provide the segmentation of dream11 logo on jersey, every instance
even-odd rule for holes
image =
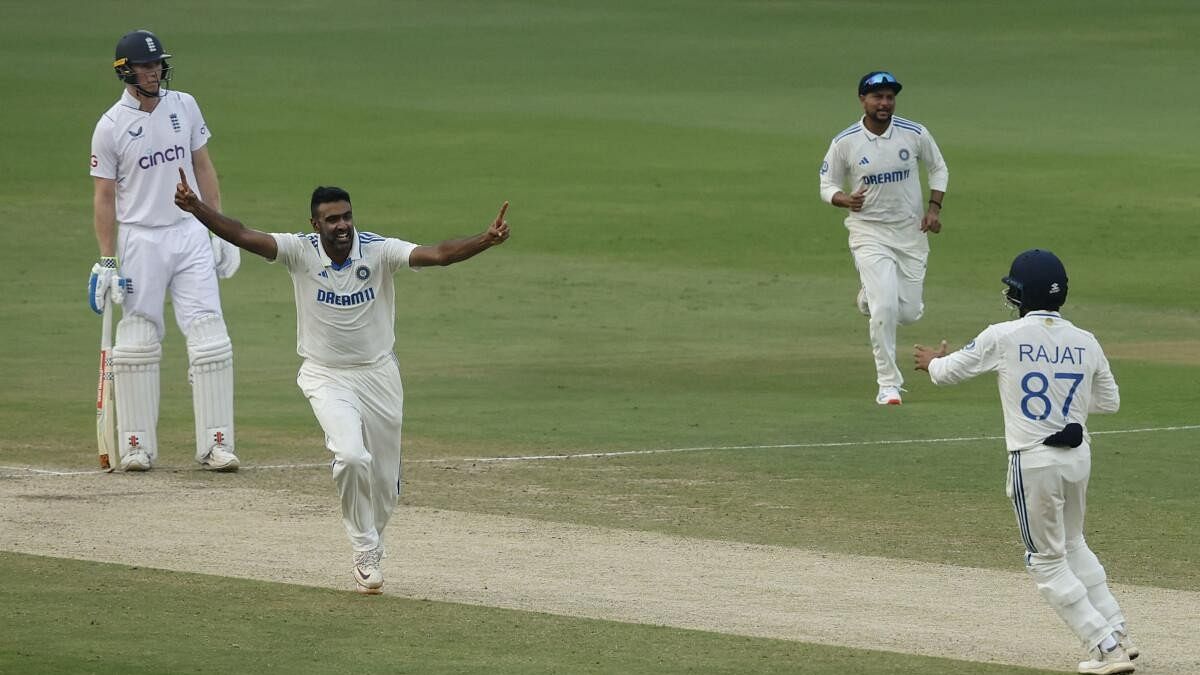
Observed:
[[[186,155],[186,149],[182,146],[176,145],[161,151],[156,151],[140,157],[138,161],[138,166],[143,169],[149,169],[162,163],[175,161],[184,159]]]

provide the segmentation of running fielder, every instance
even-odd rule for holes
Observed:
[[[987,372],[997,372],[1009,459],[1007,487],[1025,548],[1025,563],[1041,594],[1089,650],[1089,659],[1079,663],[1078,672],[1103,675],[1132,672],[1139,651],[1128,636],[1125,617],[1108,587],[1105,570],[1084,539],[1083,528],[1091,460],[1088,413],[1115,413],[1120,404],[1118,387],[1097,338],[1064,319],[1059,311],[1067,296],[1067,275],[1061,261],[1050,251],[1035,249],[1018,254],[1004,280],[1008,302],[1019,311],[1019,319],[991,325],[960,350],[948,355],[944,340],[939,350],[915,345],[916,369],[927,370],[934,384],[954,384]]]
[[[862,77],[857,88],[864,115],[833,139],[820,169],[820,198],[834,206],[849,209],[844,223],[849,233],[849,245],[861,283],[857,301],[860,312],[869,317],[869,333],[877,374],[878,392],[875,401],[881,405],[900,405],[903,377],[896,361],[896,327],[916,322],[923,314],[923,285],[929,251],[928,234],[941,232],[940,213],[950,174],[932,134],[920,123],[894,116],[896,98],[903,87],[890,72],[874,71]],[[930,193],[928,202],[923,201],[918,160],[927,167]]]
[[[309,204],[313,232],[302,234],[269,234],[249,228],[202,202],[180,170],[174,201],[224,240],[284,266],[292,276],[297,317],[297,352],[303,360],[297,380],[326,436],[326,446],[333,455],[333,477],[340,498],[343,523],[354,550],[353,576],[359,593],[376,594],[382,591],[383,532],[397,504],[401,484],[401,438],[403,391],[397,359],[394,354],[395,294],[394,275],[399,269],[458,263],[508,239],[505,202],[494,222],[481,234],[427,246],[355,230],[349,193],[337,187],[317,187]]]
[[[163,312],[166,293],[170,291],[176,323],[186,337],[194,404],[196,460],[207,469],[235,472],[239,465],[234,443],[232,347],[222,315],[217,279],[232,276],[240,262],[239,249],[212,237],[195,218],[177,208],[169,196],[178,172],[185,172],[217,210],[221,207],[218,179],[206,147],[210,134],[195,99],[186,93],[165,89],[172,71],[166,51],[155,34],[141,30],[125,34],[116,45],[114,68],[125,89],[121,97],[98,121],[91,142],[91,171],[94,181],[94,224],[100,255],[89,280],[89,303],[100,314],[108,302],[123,303],[122,317],[117,326],[112,359],[118,418],[120,466],[126,471],[148,471],[157,461],[159,449],[156,434],[159,408],[161,345],[165,331]]]

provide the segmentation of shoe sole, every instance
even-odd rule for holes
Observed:
[[[886,401],[877,401],[877,404],[881,405],[894,406],[898,406],[902,405],[902,401],[898,399],[890,399]]]
[[[233,459],[225,464],[215,465],[209,462],[205,461],[200,462],[202,469],[218,472],[224,472],[228,473],[238,471],[241,462],[237,459]]]
[[[239,468],[239,464],[232,464],[221,466],[214,466],[203,462],[202,468],[211,471],[225,473],[230,473],[237,472]]]
[[[383,593],[382,586],[376,588],[372,588],[366,587],[360,584],[356,584],[357,586],[357,591],[359,594],[370,595],[377,595]]]

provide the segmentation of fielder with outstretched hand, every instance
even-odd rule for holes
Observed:
[[[353,574],[359,593],[376,594],[382,591],[383,532],[397,504],[401,483],[401,438],[403,391],[397,358],[393,352],[395,337],[395,272],[405,267],[444,266],[460,262],[507,240],[510,232],[505,218],[508,202],[504,202],[496,219],[479,235],[424,246],[355,229],[350,194],[338,187],[318,187],[313,191],[310,207],[311,232],[298,234],[267,233],[249,228],[204,203],[189,185],[181,170],[174,202],[226,241],[285,266],[292,276],[297,318],[297,352],[303,360],[297,380],[325,434],[326,446],[333,455],[333,476],[341,502],[342,520],[355,552]]]
[[[1088,650],[1088,659],[1078,664],[1078,673],[1105,675],[1133,672],[1139,650],[1130,637],[1124,614],[1108,585],[1105,570],[1084,538],[1084,522],[1092,458],[1088,420],[1091,413],[1114,413],[1120,408],[1120,392],[1103,349],[1095,336],[1066,320],[1059,311],[1067,298],[1068,278],[1062,262],[1050,251],[1034,249],[1018,254],[1003,281],[1009,303],[1017,309],[1021,318],[991,325],[958,351],[950,352],[944,339],[938,349],[914,345],[915,369],[927,371],[935,385],[954,384],[990,372],[996,372],[1005,424],[1005,436],[1009,461],[1007,487],[1026,552],[1024,562],[1039,591]]]

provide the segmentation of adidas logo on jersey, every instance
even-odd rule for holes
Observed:
[[[862,166],[868,165],[870,163],[869,159],[865,156],[860,159],[860,160],[858,164]]]

